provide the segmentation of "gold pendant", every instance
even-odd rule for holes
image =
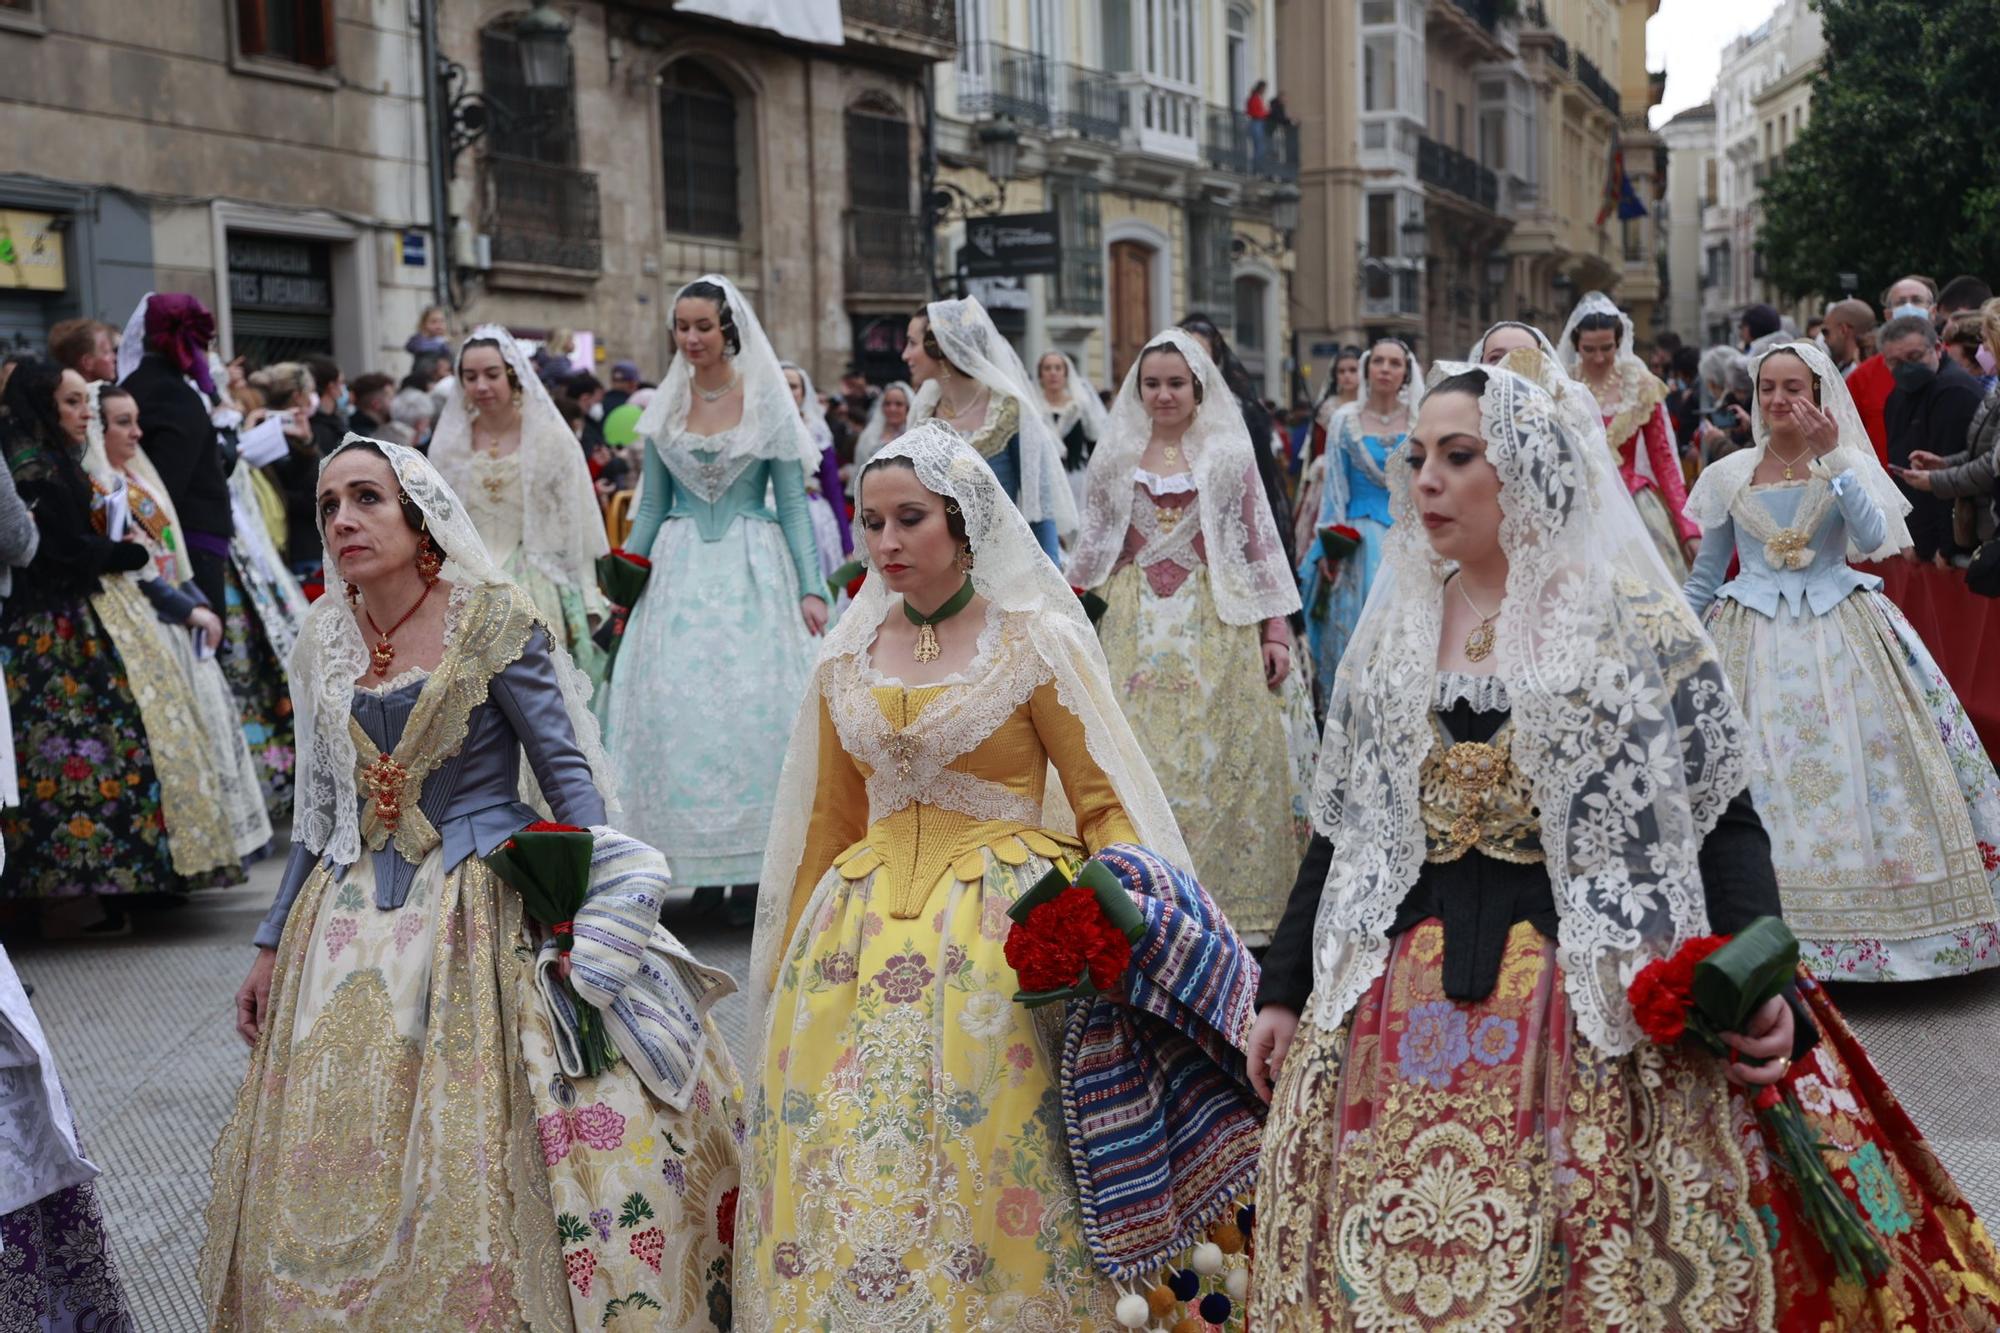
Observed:
[[[371,648],[371,656],[373,671],[378,678],[386,678],[396,654],[394,647],[385,637]]]
[[[1166,462],[1171,465],[1177,465],[1181,459],[1180,451],[1177,445],[1166,445],[1163,449],[1163,456]]]
[[[1496,638],[1494,627],[1490,620],[1482,620],[1478,626],[1468,634],[1463,645],[1464,654],[1469,661],[1480,662],[1486,659],[1494,650]]]
[[[938,659],[942,653],[937,637],[931,624],[925,623],[919,627],[913,656],[920,663],[929,663]]]

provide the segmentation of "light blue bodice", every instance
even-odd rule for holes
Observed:
[[[1795,614],[1824,615],[1855,591],[1880,589],[1883,580],[1852,568],[1846,561],[1848,544],[1865,551],[1877,549],[1885,538],[1887,525],[1882,511],[1851,471],[1832,478],[1833,502],[1801,550],[1811,553],[1799,569],[1748,532],[1736,513],[1745,505],[1761,506],[1782,530],[1789,527],[1808,497],[1809,484],[1778,484],[1744,487],[1730,516],[1706,531],[1684,591],[1698,616],[1717,598],[1727,598],[1767,616],[1775,616],[1781,602]],[[1739,560],[1737,577],[1723,582],[1732,554]]]
[[[1387,527],[1393,524],[1389,492],[1371,473],[1386,476],[1386,461],[1404,441],[1405,435],[1384,436],[1360,434],[1352,430],[1352,416],[1342,416],[1329,459],[1317,529],[1362,518]],[[1374,467],[1364,465],[1363,457]]]
[[[823,595],[819,564],[808,511],[802,462],[760,458],[728,461],[716,450],[693,448],[678,453],[679,467],[670,467],[650,438],[644,449],[643,495],[624,549],[649,555],[662,522],[671,518],[692,520],[704,542],[720,542],[736,521],[775,522],[781,527],[804,595]]]

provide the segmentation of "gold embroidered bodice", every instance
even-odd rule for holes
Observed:
[[[1426,860],[1433,863],[1454,862],[1473,849],[1500,861],[1521,864],[1541,863],[1544,857],[1539,838],[1539,821],[1528,782],[1511,761],[1512,720],[1504,721],[1488,742],[1454,741],[1438,713],[1431,714],[1437,740],[1420,767],[1420,803],[1426,831]]]
[[[823,668],[816,800],[794,889],[787,938],[819,881],[831,867],[852,881],[877,873],[877,897],[896,920],[916,918],[947,876],[969,881],[985,874],[987,851],[1004,864],[1021,865],[1031,853],[1053,859],[1136,837],[1108,776],[1088,754],[1084,726],[1059,700],[1056,687],[1018,627],[1003,626],[997,643],[960,682],[909,687],[883,678],[850,659],[837,659]],[[1041,812],[1051,763],[1076,819],[1077,838],[1042,827]]]

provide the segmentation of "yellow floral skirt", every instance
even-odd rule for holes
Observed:
[[[1293,649],[1294,669],[1275,693],[1264,684],[1260,625],[1227,625],[1217,614],[1205,568],[1193,571],[1171,596],[1160,597],[1136,565],[1126,565],[1103,585],[1107,608],[1098,628],[1114,684],[1127,717],[1167,796],[1189,849],[1198,877],[1245,943],[1263,945],[1280,919],[1311,831],[1307,806],[1317,764],[1317,733],[1302,652]]]
[[[1031,1011],[1011,1001],[1017,978],[1004,958],[1008,907],[1076,846],[1041,831],[1019,828],[957,858],[913,920],[889,916],[898,885],[865,841],[842,856],[816,889],[782,962],[753,1112],[738,1286],[739,1328],[753,1330],[1016,1330],[1059,1333],[1110,1327],[1117,1291],[1094,1267],[1081,1233],[1078,1195],[1066,1152],[1054,1049],[1060,1006]]]
[[[548,1021],[533,989],[530,943],[519,898],[475,858],[446,874],[435,851],[419,869],[405,905],[387,912],[375,908],[372,855],[339,878],[322,867],[301,888],[279,947],[266,1028],[217,1149],[200,1280],[212,1329],[290,1330],[381,1327],[389,1310],[397,1327],[431,1330],[716,1329],[729,1327],[742,1094],[719,1034],[710,1026],[706,1069],[686,1114],[663,1109],[625,1065],[579,1081],[561,1074]]]

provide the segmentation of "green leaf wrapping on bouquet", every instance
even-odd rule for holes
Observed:
[[[1799,942],[1781,918],[1764,915],[1733,935],[1728,943],[1695,964],[1691,990],[1692,1003],[1711,1032],[1740,1032],[1753,1014],[1783,989],[1796,973],[1799,957]]]
[[[595,839],[587,829],[541,828],[532,825],[517,832],[483,860],[488,867],[521,895],[527,915],[545,928],[567,926],[587,898]],[[559,931],[556,936],[564,949],[569,948],[567,931]]]
[[[827,576],[826,585],[829,592],[836,598],[849,590],[849,585],[866,574],[868,567],[864,560],[854,559],[846,562],[834,570]]]
[[[1107,920],[1125,935],[1128,941],[1136,943],[1144,928],[1143,915],[1129,893],[1109,868],[1094,860],[1086,862],[1072,875],[1059,863],[1008,909],[1008,917],[1015,922],[1025,924],[1033,908],[1050,901],[1073,885],[1091,890]]]
[[[650,578],[650,562],[641,563],[643,557],[633,557],[626,553],[615,552],[597,558],[595,562],[596,575],[599,588],[613,605],[626,608],[634,606]]]

